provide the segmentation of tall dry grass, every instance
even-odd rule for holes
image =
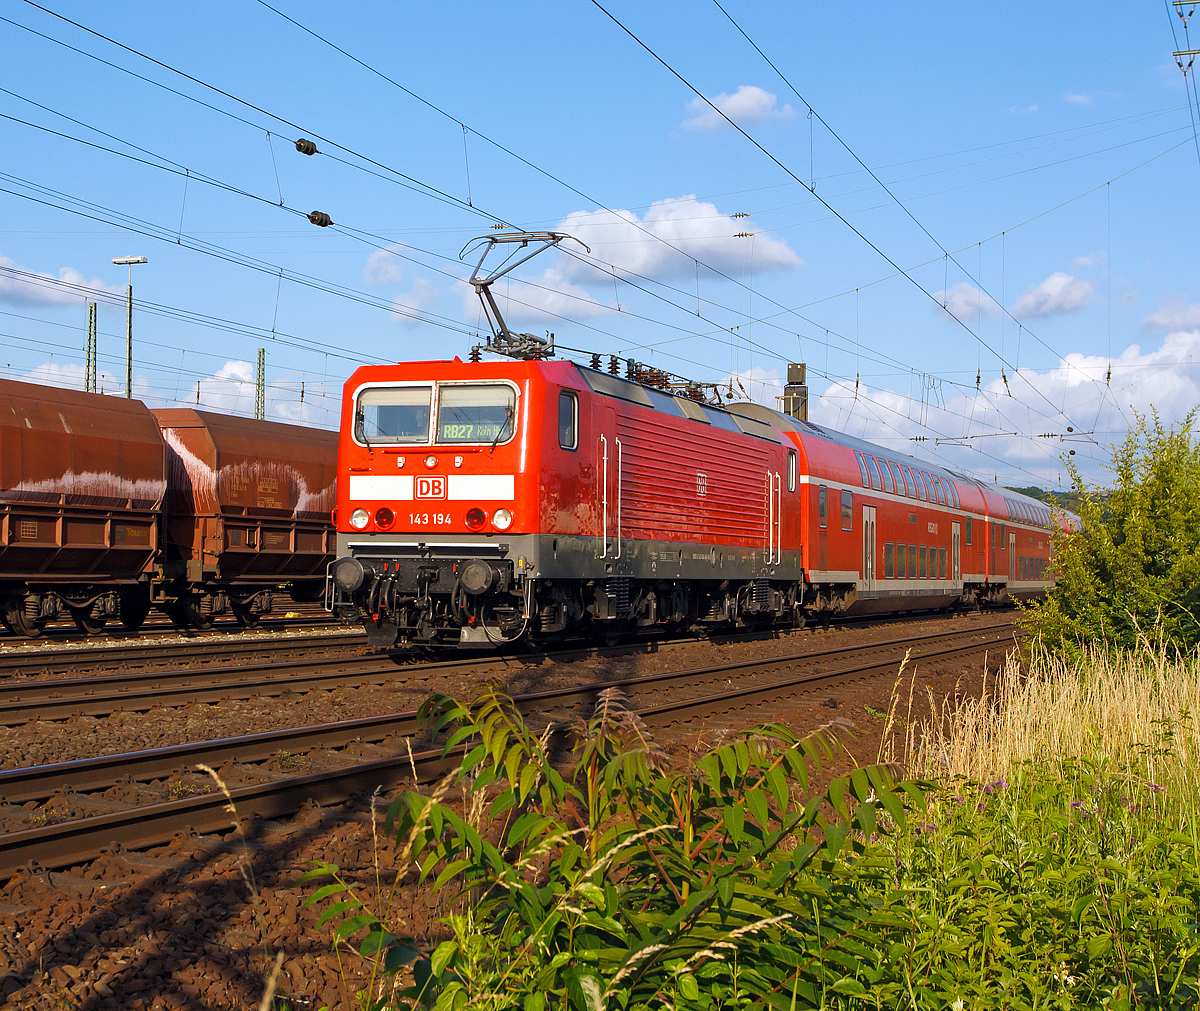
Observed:
[[[1109,768],[1166,788],[1176,797],[1200,797],[1200,652],[1185,654],[1147,640],[1136,650],[1115,652],[1090,647],[1077,662],[1036,648],[1024,665],[1011,655],[999,677],[977,697],[959,695],[938,706],[930,695],[931,718],[909,723],[907,746],[910,773],[930,779],[962,776],[979,783],[1013,778],[1024,761],[1047,763],[1080,758],[1103,763]]]

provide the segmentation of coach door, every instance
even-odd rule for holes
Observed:
[[[864,590],[870,591],[876,588],[875,580],[876,576],[875,566],[876,562],[876,508],[871,506],[863,506],[863,552],[861,573]]]
[[[614,559],[621,557],[621,465],[622,461],[621,442],[617,434],[617,420],[615,409],[599,404],[594,404],[592,418],[596,442],[597,500],[596,504],[599,526],[596,555],[600,558]]]
[[[951,578],[956,582],[961,580],[960,543],[960,525],[957,521],[952,524],[952,533]]]
[[[1017,559],[1016,558],[1016,533],[1010,532],[1008,536],[1009,574],[1009,582],[1016,582]]]

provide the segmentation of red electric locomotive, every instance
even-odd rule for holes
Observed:
[[[628,362],[624,380],[611,358],[609,372],[551,358],[553,341],[509,331],[489,290],[494,280],[570,236],[547,232],[488,235],[471,280],[494,333],[485,348],[514,361],[432,361],[359,368],[344,387],[338,482],[338,557],[329,567],[328,606],[347,619],[362,618],[372,645],[455,643],[482,647],[588,628],[603,635],[700,623],[795,623],[823,614],[976,606],[1043,592],[1049,584],[1050,514],[1042,504],[754,404],[707,403],[701,387]],[[500,244],[516,248],[499,270],[482,275],[485,256]]]
[[[372,645],[400,643],[497,645],[528,635],[539,637],[589,626],[603,635],[697,623],[799,623],[815,615],[973,606],[1041,592],[1049,585],[1050,513],[1041,503],[747,402],[722,407],[561,360],[466,362],[457,359],[360,368],[345,386],[339,466],[337,522],[339,558],[331,566],[331,604],[344,618],[362,617]]]

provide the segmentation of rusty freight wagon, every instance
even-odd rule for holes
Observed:
[[[148,587],[160,549],[160,514],[166,488],[166,450],[155,419],[141,402],[0,379],[0,608],[6,628],[20,635],[37,635],[50,620],[69,613],[82,631],[98,632],[110,618],[120,617],[131,628],[139,626],[150,608]]]
[[[330,513],[335,496],[337,434],[303,427],[182,409],[151,412],[141,402],[0,379],[0,616],[11,633],[37,636],[52,619],[70,616],[84,633],[96,634],[112,619],[135,631],[155,607],[182,626],[207,627],[216,615],[231,613],[244,625],[252,625],[272,607],[272,594],[286,587],[295,600],[319,599],[334,545]]]
[[[272,607],[273,590],[287,582],[294,600],[320,600],[327,566],[335,551],[330,512],[335,503],[337,433],[299,426],[247,419],[188,409],[153,410],[168,451],[167,537],[162,580],[155,588],[156,602],[181,624],[206,628],[214,616],[232,611],[242,625],[251,626]]]

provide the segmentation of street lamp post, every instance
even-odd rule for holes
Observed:
[[[132,279],[131,280],[132,265],[148,263],[148,258],[144,256],[126,256],[111,259],[114,265],[127,265],[128,269],[127,302],[127,338],[126,361],[126,398],[132,398],[133,368],[132,364],[133,350],[132,336],[133,304]]]

